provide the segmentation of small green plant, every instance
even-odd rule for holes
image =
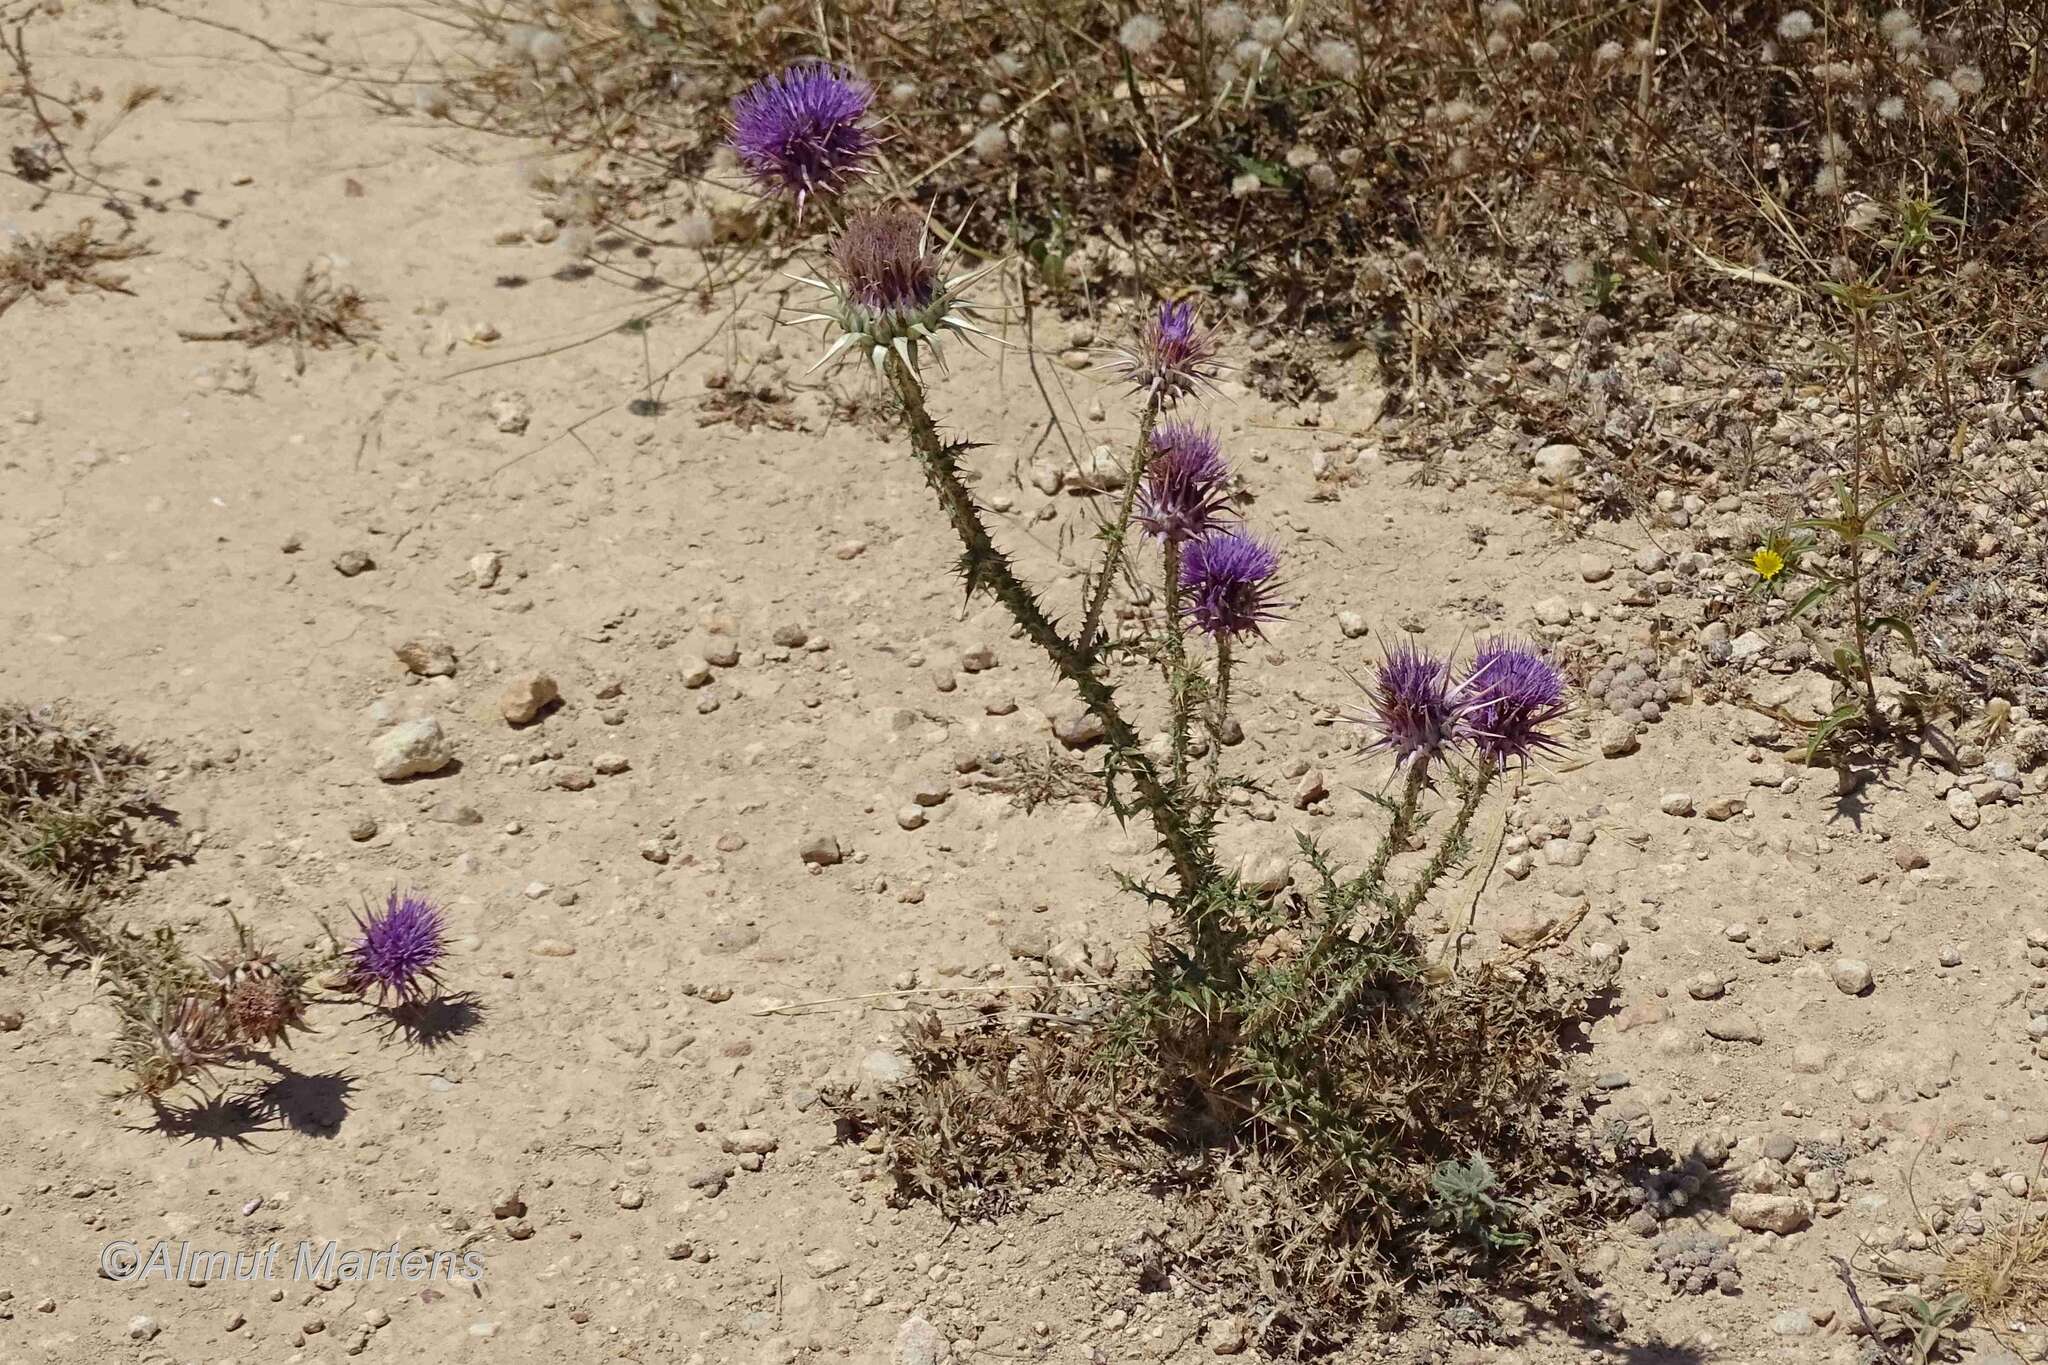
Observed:
[[[1496,1250],[1529,1246],[1531,1235],[1515,1227],[1512,1220],[1527,1211],[1519,1202],[1498,1197],[1499,1179],[1483,1154],[1475,1151],[1467,1161],[1446,1161],[1439,1164],[1431,1178],[1431,1188],[1440,1221]]]
[[[1916,652],[1919,646],[1910,623],[1897,613],[1874,613],[1869,600],[1870,554],[1895,551],[1896,538],[1877,527],[1883,516],[1906,496],[1898,492],[1865,507],[1855,485],[1844,480],[1836,485],[1834,515],[1804,519],[1771,534],[1752,554],[1750,565],[1764,593],[1788,592],[1794,584],[1804,584],[1786,619],[1801,619],[1831,601],[1839,593],[1847,595],[1850,638],[1827,651],[1849,697],[1813,726],[1808,743],[1808,760],[1856,731],[1868,738],[1882,737],[1889,725],[1878,696],[1871,655],[1874,645],[1889,633]],[[1828,548],[1821,547],[1820,538],[1827,537]]]

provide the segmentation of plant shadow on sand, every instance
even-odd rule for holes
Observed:
[[[431,1052],[468,1034],[483,1023],[486,1012],[481,1000],[471,992],[456,992],[427,999],[375,1008],[368,1017],[376,1022],[388,1042],[399,1042],[419,1051]]]
[[[153,1131],[185,1141],[208,1141],[217,1149],[227,1143],[261,1150],[252,1139],[260,1135],[290,1132],[313,1137],[334,1138],[350,1112],[348,1101],[356,1086],[355,1078],[345,1073],[302,1073],[266,1057],[264,1064],[277,1073],[274,1080],[258,1085],[227,1089],[184,1104],[152,1099],[153,1121],[132,1126],[132,1131]]]

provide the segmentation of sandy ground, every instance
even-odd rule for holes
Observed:
[[[660,414],[639,417],[640,340],[608,332],[647,303],[608,276],[563,280],[558,246],[495,243],[535,220],[511,144],[377,119],[340,83],[290,71],[233,36],[93,3],[39,29],[45,74],[115,88],[147,77],[169,92],[98,149],[108,180],[192,195],[137,222],[156,254],[134,264],[132,296],[22,304],[0,322],[0,693],[97,709],[162,756],[168,801],[200,842],[193,862],[149,879],[121,913],[221,941],[231,913],[276,940],[305,943],[396,883],[442,898],[460,940],[449,983],[474,995],[476,1026],[427,1052],[338,1020],[291,1052],[281,1117],[166,1134],[143,1106],[107,1101],[109,1011],[84,980],[23,960],[0,965],[0,1001],[26,1018],[0,1041],[0,1360],[680,1360],[1203,1359],[1231,1336],[1197,1292],[1143,1293],[1115,1251],[1163,1213],[1132,1193],[1061,1190],[1011,1218],[953,1229],[930,1207],[888,1208],[871,1154],[838,1145],[815,1094],[890,1043],[908,996],[843,1000],[916,986],[1020,984],[1044,968],[1008,950],[1040,930],[1129,958],[1146,924],[1108,874],[1145,863],[1144,841],[1086,802],[1023,809],[959,771],[962,757],[1043,752],[1071,702],[989,606],[963,613],[929,496],[908,456],[804,386],[780,410],[798,427],[699,425],[708,374],[800,375],[809,341],[766,327],[773,291],[652,325],[653,369],[679,365]],[[1622,954],[1621,996],[1583,1061],[1613,1113],[1673,1147],[1732,1147],[1725,1174],[1790,1235],[1682,1212],[1735,1249],[1739,1294],[1674,1297],[1651,1264],[1653,1239],[1618,1226],[1597,1259],[1630,1324],[1616,1360],[1857,1360],[1831,1258],[1875,1246],[1924,1272],[1946,1238],[2016,1216],[2048,1135],[2048,1102],[2027,1028],[2048,987],[2043,878],[2005,806],[1963,830],[1912,766],[1839,800],[1830,774],[1789,768],[1754,712],[1679,705],[1626,758],[1602,759],[1588,718],[1573,762],[1534,777],[1482,838],[1569,830],[1477,896],[1475,953],[1533,919],[1593,909],[1563,953]],[[1497,477],[1421,487],[1357,433],[1375,398],[1357,391],[1315,414],[1269,409],[1240,390],[1214,412],[1290,565],[1297,610],[1240,674],[1247,741],[1231,759],[1277,794],[1231,822],[1229,852],[1286,857],[1300,828],[1356,852],[1377,830],[1364,797],[1386,778],[1328,718],[1378,647],[1339,630],[1339,611],[1449,647],[1496,628],[1537,630],[1536,603],[1563,597],[1575,619],[1543,632],[1633,648],[1656,623],[1690,639],[1700,615],[1684,589],[1633,607],[1646,533],[1564,546],[1545,511],[1500,497]],[[1007,541],[1069,606],[1078,587],[1058,553],[1086,524],[1083,500],[1034,488],[1031,461],[1063,455],[1020,354],[965,366],[937,389],[946,418],[997,443],[975,461]],[[282,284],[313,259],[369,294],[382,329],[362,348],[291,356],[175,337],[218,325],[210,296],[239,264]],[[97,1271],[105,1244],[166,1239],[209,1251],[282,1247],[276,1280],[116,1283]],[[284,1268],[326,1244],[477,1251],[478,1282],[310,1284]],[[438,717],[460,764],[404,784],[376,779],[369,745],[394,719]],[[236,0],[208,13],[283,36],[317,22],[338,52],[403,31],[390,12],[324,4],[294,20]],[[1533,1327],[1518,1345],[1477,1349],[1423,1330],[1357,1359],[1579,1360],[1601,1353]],[[1118,403],[1048,360],[1083,448],[1130,434]],[[536,668],[559,680],[562,707],[518,730],[498,714],[508,680]],[[8,183],[0,217],[33,231],[103,210]],[[432,632],[455,648],[452,677],[410,677],[393,647]],[[1314,500],[1315,456],[1363,454],[1337,500]],[[1969,1333],[1976,1360],[2032,1359],[2040,1338]],[[1468,913],[1483,864],[1437,900],[1445,917]],[[1304,811],[1287,798],[1311,768],[1332,793]],[[1874,990],[1838,989],[1839,959],[1869,964]],[[845,861],[813,869],[798,850],[828,834]]]

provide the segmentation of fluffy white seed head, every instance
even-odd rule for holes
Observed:
[[[971,147],[975,157],[985,163],[995,163],[1006,159],[1011,149],[1009,133],[999,124],[988,124],[977,132],[972,140]]]
[[[1320,154],[1313,146],[1303,143],[1297,143],[1289,148],[1285,156],[1285,162],[1292,169],[1298,170],[1317,163],[1320,159]]]
[[[1943,112],[1954,113],[1960,105],[1960,96],[1955,87],[1946,80],[1937,78],[1929,81],[1925,87],[1925,93],[1929,101]]]
[[[1529,44],[1524,53],[1532,60],[1541,64],[1548,64],[1556,61],[1559,55],[1558,49],[1548,41],[1538,40]]]
[[[1255,66],[1261,62],[1267,54],[1267,47],[1255,39],[1248,38],[1237,43],[1232,52],[1232,58],[1239,66]]]
[[[1624,54],[1624,48],[1618,41],[1608,40],[1600,45],[1595,53],[1595,61],[1601,64],[1610,64],[1620,60]]]
[[[1896,95],[1883,98],[1876,106],[1877,117],[1884,122],[1895,122],[1904,117],[1906,110],[1905,100]]]
[[[1286,20],[1278,16],[1262,16],[1253,22],[1251,29],[1252,38],[1269,47],[1278,44],[1286,35],[1288,25]]]
[[[996,67],[1004,76],[1014,79],[1022,76],[1028,69],[1028,61],[1025,55],[1012,51],[1006,51],[997,55],[995,62]]]
[[[900,104],[908,104],[918,99],[920,88],[917,82],[906,79],[893,83],[889,91],[889,97],[892,102]]]
[[[762,5],[753,15],[752,22],[757,29],[765,30],[783,22],[787,15],[783,5],[771,2]]]
[[[1505,29],[1514,27],[1522,23],[1527,17],[1523,6],[1515,0],[1499,0],[1484,10],[1490,23],[1496,27]]]
[[[1794,9],[1784,13],[1777,26],[1777,32],[1781,39],[1791,42],[1799,42],[1811,37],[1815,30],[1815,23],[1811,14],[1803,9]]]
[[[992,91],[984,94],[977,103],[978,110],[985,117],[994,118],[1005,112],[1006,102],[1001,94]]]
[[[1342,80],[1354,79],[1360,70],[1360,60],[1357,48],[1349,42],[1333,39],[1327,39],[1316,44],[1313,50],[1313,57],[1318,67],[1327,74]]]
[[[1506,34],[1498,29],[1488,33],[1485,43],[1485,49],[1489,56],[1498,57],[1505,55],[1511,44]]]
[[[1962,64],[1954,68],[1948,75],[1948,83],[1963,97],[1973,97],[1982,93],[1985,87],[1985,78],[1980,68],[1970,64]]]
[[[1880,30],[1889,41],[1899,33],[1914,26],[1914,19],[1905,9],[1895,8],[1884,12],[1879,22]]]
[[[1923,32],[1917,25],[1909,23],[1889,35],[1888,41],[1895,52],[1904,55],[1916,52],[1924,48],[1926,44]]]
[[[689,249],[702,250],[712,246],[716,236],[715,225],[711,215],[700,208],[685,215],[677,225],[677,237],[680,244]]]
[[[1823,166],[1815,176],[1813,187],[1817,193],[1829,196],[1840,194],[1845,186],[1845,173],[1839,165],[1831,163]]]
[[[567,55],[568,41],[559,33],[549,29],[535,29],[527,41],[527,54],[535,66],[543,70],[550,70],[560,65]]]
[[[1837,134],[1830,133],[1823,136],[1818,150],[1823,162],[1838,163],[1848,160],[1849,150],[1847,143]]]
[[[1229,185],[1232,196],[1245,197],[1257,192],[1260,188],[1262,183],[1258,176],[1250,172],[1243,172],[1234,177]]]
[[[1121,45],[1132,54],[1142,56],[1152,51],[1163,38],[1165,30],[1160,21],[1148,14],[1139,13],[1131,16],[1120,28],[1118,38]]]
[[[1318,193],[1328,193],[1336,187],[1337,177],[1333,169],[1326,163],[1318,162],[1307,168],[1306,179],[1311,189]]]
[[[1226,42],[1233,42],[1249,29],[1250,20],[1243,8],[1233,3],[1225,3],[1210,7],[1204,12],[1203,21],[1207,32],[1213,37]]]

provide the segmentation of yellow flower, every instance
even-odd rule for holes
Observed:
[[[1766,545],[1756,550],[1752,558],[1752,567],[1765,583],[1769,583],[1782,573],[1786,566],[1781,553]]]

